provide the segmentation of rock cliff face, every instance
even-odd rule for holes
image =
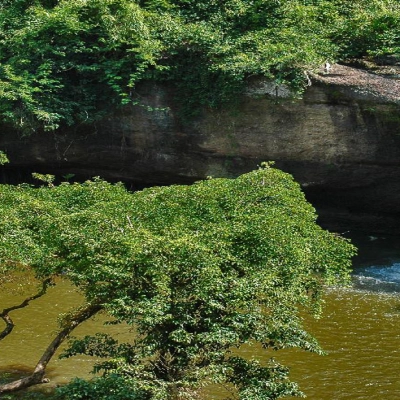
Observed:
[[[28,137],[21,137],[12,130],[3,129],[0,138],[0,149],[6,151],[11,161],[10,165],[3,168],[3,182],[17,172],[21,177],[25,171],[51,173],[59,176],[74,174],[81,179],[97,176],[110,180],[121,180],[141,185],[187,183],[207,177],[233,177],[256,168],[260,162],[273,160],[279,168],[291,173],[302,186],[309,200],[317,207],[322,224],[334,229],[365,229],[373,232],[400,233],[400,83],[398,79],[387,77],[377,83],[373,74],[363,75],[362,83],[344,79],[356,70],[347,67],[337,66],[329,76],[316,76],[302,99],[295,100],[289,97],[286,88],[273,86],[267,82],[255,80],[250,84],[247,93],[230,107],[223,110],[203,110],[199,116],[189,122],[182,123],[174,107],[171,93],[168,88],[149,83],[140,88],[144,106],[149,105],[153,110],[143,107],[128,107],[114,112],[97,125],[76,127],[72,130],[53,133],[36,133]],[[378,91],[374,85],[380,83],[387,89]]]

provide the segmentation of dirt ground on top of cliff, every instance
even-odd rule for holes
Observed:
[[[354,60],[351,64],[345,65],[339,64],[335,64],[330,67],[329,71],[325,71],[323,67],[317,74],[313,74],[313,79],[318,82],[347,87],[362,96],[366,96],[372,99],[381,102],[388,102],[400,104],[400,62],[391,63],[390,65],[385,64],[381,65],[375,62],[364,60]]]

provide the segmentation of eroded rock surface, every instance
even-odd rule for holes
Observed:
[[[172,93],[165,87],[150,83],[142,86],[140,90],[144,105],[152,107],[152,112],[145,107],[128,107],[114,112],[102,122],[92,126],[80,126],[72,130],[53,133],[37,133],[28,137],[20,137],[14,131],[3,129],[0,139],[0,149],[6,151],[11,161],[10,165],[3,169],[3,182],[12,174],[28,171],[51,173],[59,176],[74,174],[81,179],[96,176],[115,181],[121,180],[142,185],[188,183],[210,176],[219,177],[233,177],[256,168],[262,161],[274,160],[279,168],[291,173],[301,183],[308,198],[316,205],[321,217],[321,223],[333,229],[365,229],[377,232],[400,233],[400,84],[395,65],[393,75],[379,75],[344,66],[334,66],[330,74],[311,75],[312,83],[301,100],[287,97],[287,87],[272,87],[270,83],[254,79],[245,95],[225,110],[205,110],[193,121],[182,123],[174,106]]]

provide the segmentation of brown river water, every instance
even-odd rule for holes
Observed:
[[[295,350],[287,350],[264,354],[257,347],[243,350],[248,356],[261,359],[273,357],[291,368],[290,378],[297,382],[310,400],[362,400],[400,399],[400,239],[367,238],[362,245],[359,258],[355,261],[354,288],[327,288],[325,295],[325,306],[322,318],[318,320],[306,319],[305,325],[316,337],[328,355],[322,356]],[[18,373],[32,369],[57,328],[57,316],[80,303],[80,296],[66,283],[61,282],[55,288],[51,288],[46,296],[32,302],[27,309],[13,311],[12,316],[16,325],[14,332],[0,343],[0,373]],[[52,382],[41,387],[45,390],[67,382],[75,376],[88,377],[93,362],[90,358],[80,357],[64,360],[55,357],[49,364],[47,376]],[[117,326],[104,326],[105,316],[100,316],[82,325],[74,333],[75,337],[102,330],[120,336],[121,340],[129,334],[128,329]],[[12,291],[1,291],[0,296],[0,309],[16,304],[23,299],[25,289],[33,293],[33,288],[15,284]],[[224,399],[224,394],[219,388],[207,390],[206,399]]]

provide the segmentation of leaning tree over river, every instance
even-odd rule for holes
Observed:
[[[291,347],[320,352],[317,342],[303,327],[301,313],[308,312],[318,316],[321,306],[321,295],[324,285],[347,282],[353,246],[346,240],[317,226],[315,209],[306,200],[299,186],[289,175],[264,163],[259,169],[234,179],[210,179],[187,186],[156,187],[133,193],[128,192],[121,183],[114,185],[97,178],[83,183],[53,185],[50,176],[40,176],[49,183],[41,187],[0,185],[0,285],[20,272],[31,271],[38,281],[39,291],[36,297],[43,295],[49,285],[56,285],[60,279],[67,280],[84,296],[84,303],[60,321],[60,329],[29,376],[0,386],[0,393],[13,392],[44,381],[46,366],[59,346],[77,326],[101,310],[116,322],[128,324],[136,330],[129,343],[120,343],[113,337],[99,334],[71,341],[64,357],[85,354],[105,358],[94,367],[103,374],[92,381],[75,380],[60,391],[66,399],[105,399],[112,389],[116,399],[172,399],[195,398],[201,394],[201,388],[211,383],[227,385],[238,399],[276,399],[284,396],[301,394],[297,386],[288,380],[288,369],[272,360],[274,350]],[[265,364],[242,358],[235,349],[258,342],[264,352],[271,355],[271,361]],[[6,339],[13,329],[12,308],[7,308],[0,315],[5,323],[0,339]],[[20,306],[28,305],[35,295]]]

